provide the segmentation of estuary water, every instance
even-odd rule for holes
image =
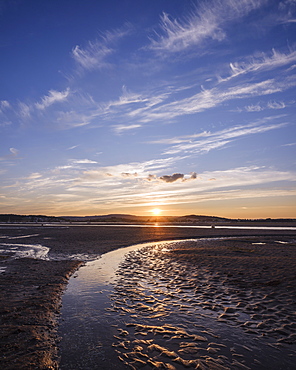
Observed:
[[[86,263],[71,279],[64,295],[59,329],[60,341],[60,369],[70,370],[87,369],[93,370],[98,369],[184,369],[188,368],[199,369],[293,369],[295,357],[295,346],[278,345],[277,338],[266,339],[264,331],[258,329],[259,320],[250,312],[236,308],[262,300],[262,292],[254,290],[237,291],[229,286],[213,272],[205,268],[194,269],[190,264],[170,259],[168,251],[181,246],[190,247],[195,243],[204,243],[208,239],[147,243],[116,250],[103,255],[98,260]],[[267,304],[269,312],[279,312],[279,306],[274,307],[270,299]],[[283,322],[288,319],[284,315]],[[282,318],[278,316],[279,323]]]
[[[60,369],[110,369],[112,363],[112,368],[117,369],[125,368],[115,354],[112,344],[114,340],[114,336],[117,332],[116,326],[122,321],[115,315],[107,314],[110,307],[110,296],[114,290],[114,285],[117,277],[116,272],[125,255],[132,251],[138,250],[142,245],[134,245],[103,254],[98,260],[86,263],[70,280],[62,300],[61,320],[59,328],[59,333],[62,339],[60,345],[61,360],[60,365]]]

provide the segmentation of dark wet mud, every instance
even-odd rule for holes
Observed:
[[[128,254],[115,273],[116,278],[108,285],[107,280],[94,288],[92,293],[84,291],[84,295],[78,307],[73,295],[69,298],[71,309],[76,311],[75,323],[65,318],[64,351],[64,361],[62,356],[61,369],[215,369],[295,369],[296,329],[295,285],[295,240],[289,236],[276,241],[271,237],[208,240],[204,239],[165,243],[152,243]],[[76,348],[71,349],[71,329],[78,328],[74,333]]]

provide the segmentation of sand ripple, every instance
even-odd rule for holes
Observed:
[[[159,244],[153,247],[145,247],[129,254],[117,273],[118,277],[114,293],[111,297],[113,306],[109,310],[110,314],[118,313],[122,318],[122,325],[118,325],[118,335],[115,335],[113,346],[120,360],[133,369],[181,369],[185,368],[208,369],[293,369],[295,361],[295,331],[296,323],[295,307],[295,241],[290,237],[279,241],[263,238],[188,241]]]

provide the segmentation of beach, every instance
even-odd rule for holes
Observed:
[[[122,316],[124,324],[120,323],[115,348],[123,362],[138,369],[160,368],[181,369],[185,368],[202,369],[295,369],[296,337],[295,286],[295,237],[257,237],[222,238],[214,240],[208,239],[190,240],[152,248],[148,247],[130,255],[118,272],[120,278],[114,296],[113,310]]]
[[[217,313],[215,320],[228,322],[240,327],[247,333],[271,338],[277,348],[295,346],[295,315],[295,258],[296,254],[295,241],[295,231],[279,230],[202,229],[186,228],[102,226],[88,225],[80,226],[58,225],[1,225],[1,250],[7,245],[13,246],[36,245],[47,247],[46,252],[37,259],[30,255],[24,258],[14,258],[12,254],[0,253],[0,266],[3,271],[0,275],[1,345],[0,365],[2,369],[58,369],[58,337],[56,332],[61,303],[61,298],[69,278],[83,263],[111,250],[134,244],[152,241],[202,238],[203,240],[186,242],[177,248],[164,252],[162,256],[168,263],[161,268],[166,270],[163,278],[167,280],[166,285],[175,284],[181,289],[198,291],[199,282],[207,275],[208,283],[208,291],[200,288],[202,293],[203,310]],[[183,267],[190,276],[186,276],[186,285],[176,278],[174,269],[176,265]],[[223,286],[228,288],[227,296],[228,302],[217,299]],[[133,365],[135,355],[128,355],[129,351],[124,351],[127,364]],[[205,359],[199,365],[214,368],[218,363],[207,364]],[[251,320],[241,320],[240,311],[250,316]],[[142,258],[141,263],[145,271],[144,261],[153,260],[152,255],[148,259]],[[142,332],[143,328],[139,325],[133,327],[135,331]],[[236,237],[231,240],[214,238]],[[155,265],[150,267],[151,271],[157,270]],[[203,278],[201,271],[208,273]]]

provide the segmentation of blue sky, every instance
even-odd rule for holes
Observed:
[[[237,218],[296,217],[295,185],[296,113],[296,1],[242,0],[189,1],[185,0],[119,0],[97,1],[93,0],[9,1],[1,0],[0,6],[0,213],[63,215],[89,215],[113,213],[129,213],[149,216],[154,208],[161,209],[163,215],[203,214]]]

